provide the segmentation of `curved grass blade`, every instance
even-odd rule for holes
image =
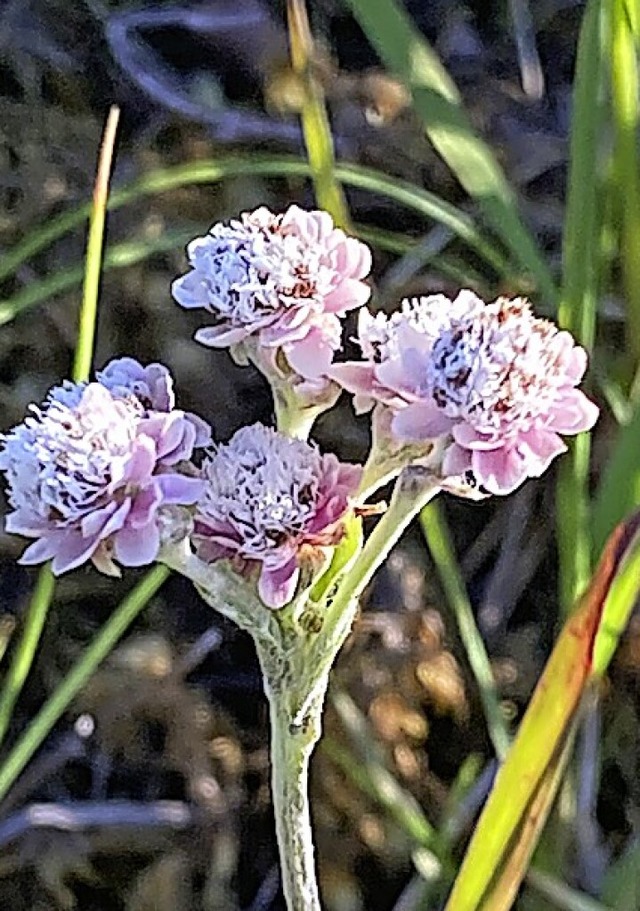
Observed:
[[[336,178],[351,186],[391,199],[401,206],[447,227],[473,250],[502,278],[512,276],[514,269],[509,259],[498,246],[484,237],[471,216],[436,195],[409,182],[389,177],[377,170],[356,165],[339,164],[335,170]],[[143,198],[190,185],[214,183],[227,178],[248,175],[268,177],[307,177],[311,173],[309,164],[302,159],[289,156],[268,156],[256,155],[198,162],[154,171],[144,176],[139,180],[111,194],[108,209],[114,210]],[[89,214],[89,206],[83,206],[71,212],[63,214],[32,233],[0,261],[0,280],[14,273],[20,265],[84,222]]]
[[[414,26],[400,4],[392,0],[345,0],[386,67],[398,75],[411,91],[415,110],[421,118],[430,141],[471,197],[478,202],[488,222],[522,268],[528,270],[535,280],[542,296],[552,303],[556,298],[556,290],[552,276],[536,243],[520,219],[515,195],[489,146],[477,136],[463,107],[458,90],[433,50]]]

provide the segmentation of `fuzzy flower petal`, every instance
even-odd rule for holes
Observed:
[[[365,361],[334,366],[329,375],[355,396],[356,410],[373,407],[388,411],[391,437],[400,445],[430,443],[437,438],[449,438],[441,466],[443,476],[468,475],[479,489],[496,494],[511,492],[527,478],[539,476],[566,447],[559,434],[574,434],[590,429],[598,418],[598,408],[577,387],[587,367],[587,353],[575,343],[569,332],[559,330],[548,321],[536,318],[526,300],[501,298],[488,305],[466,290],[452,302],[440,295],[403,302],[400,311],[391,315],[360,313],[359,338]]]
[[[191,270],[174,281],[172,291],[175,300],[183,307],[205,309],[212,315],[214,325],[200,330],[195,337],[202,343],[216,347],[241,347],[251,337],[257,338],[258,344],[281,349],[301,376],[316,380],[327,368],[326,348],[333,354],[340,346],[340,320],[348,311],[365,303],[371,291],[364,281],[371,269],[371,255],[367,246],[336,228],[328,213],[291,206],[284,214],[275,214],[265,207],[241,215],[240,219],[214,225],[206,236],[197,238],[188,245],[187,252]]]
[[[341,463],[332,455],[322,455],[315,446],[286,436],[262,425],[257,424],[238,431],[228,444],[217,446],[203,465],[204,493],[197,505],[194,538],[199,556],[210,562],[232,556],[236,565],[244,571],[259,570],[259,592],[265,604],[273,608],[282,607],[293,598],[303,562],[313,559],[314,552],[337,544],[343,533],[343,518],[351,507],[351,498],[355,493],[362,473],[359,466]]]
[[[144,366],[129,356],[110,361],[102,371],[97,372],[96,377],[97,381],[111,391],[113,395],[119,398],[128,398],[138,403],[147,416],[157,413],[171,415],[174,425],[174,445],[170,445],[165,441],[164,450],[160,457],[167,464],[174,464],[182,459],[189,459],[193,448],[202,448],[211,444],[211,429],[199,416],[189,412],[175,411],[174,381],[168,369],[163,364],[155,363]],[[182,428],[181,434],[177,430],[177,422]],[[176,415],[180,415],[180,420],[176,421]]]
[[[115,368],[100,375],[108,383],[68,384],[53,389],[42,407],[33,406],[25,421],[1,437],[0,470],[6,474],[11,512],[6,519],[6,530],[37,539],[23,554],[22,563],[36,563],[51,559],[54,573],[68,571],[90,560],[104,572],[117,573],[112,554],[124,565],[143,565],[153,561],[159,549],[158,511],[166,503],[193,504],[201,494],[203,485],[198,478],[185,476],[176,469],[176,451],[186,467],[199,433],[190,416],[173,408],[170,376],[160,364],[147,369],[125,358]],[[136,390],[127,386],[127,377],[135,376]],[[154,405],[171,409],[163,412],[150,410]]]

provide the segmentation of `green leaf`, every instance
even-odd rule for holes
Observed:
[[[617,527],[609,540],[618,540],[618,549],[625,552],[618,559],[619,564],[604,603],[592,651],[592,673],[597,676],[601,676],[605,673],[617,646],[620,637],[626,627],[637,600],[640,575],[640,511],[636,511],[632,517]]]
[[[635,409],[629,422],[620,428],[607,460],[598,486],[593,508],[592,530],[595,548],[600,549],[607,537],[618,522],[640,504],[640,448],[638,444],[640,437],[640,403]]]

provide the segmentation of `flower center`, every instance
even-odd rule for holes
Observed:
[[[34,408],[32,416],[5,436],[2,463],[9,479],[10,501],[14,507],[60,525],[71,523],[110,499],[110,486],[118,473],[118,468],[130,453],[134,437],[138,408],[125,401],[114,401],[107,391],[93,384],[87,387],[77,405],[71,408],[63,399],[69,395],[51,399],[43,409]]]
[[[217,523],[231,524],[242,542],[244,554],[259,556],[301,535],[315,514],[322,458],[316,448],[304,442],[288,438],[259,424],[237,432],[228,444],[217,447],[203,467],[207,488],[200,510],[203,516]]]
[[[488,433],[526,430],[535,419],[549,411],[549,405],[555,400],[558,387],[567,382],[561,358],[562,346],[556,343],[559,332],[551,323],[534,317],[528,304],[522,300],[499,299],[471,317],[452,320],[450,327],[442,331],[434,344],[425,379],[425,392],[431,395],[439,408],[452,418],[462,418],[480,432]]]

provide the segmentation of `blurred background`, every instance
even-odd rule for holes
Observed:
[[[176,578],[165,585],[38,754],[0,809],[0,909],[43,911],[283,911],[268,783],[267,720],[258,667],[249,638],[206,607],[188,585]],[[112,102],[122,110],[113,187],[120,187],[159,167],[219,158],[246,151],[302,153],[295,80],[288,68],[284,5],[266,0],[214,0],[190,4],[85,0],[2,0],[0,7],[0,255],[31,236],[50,219],[90,200],[103,121]],[[460,851],[493,775],[492,752],[475,684],[418,530],[407,536],[369,590],[358,622],[335,671],[324,739],[314,758],[312,790],[322,890],[328,911],[412,911],[416,868],[428,876],[433,857],[417,848],[412,828],[424,817],[451,832]],[[151,195],[110,215],[95,364],[123,354],[167,364],[176,376],[180,406],[202,414],[224,441],[242,424],[272,420],[269,391],[257,373],[191,341],[200,317],[173,304],[168,284],[185,267],[184,242],[214,223],[257,205],[314,204],[306,181],[250,175]],[[524,70],[509,5],[503,1],[405,0],[405,4],[457,83],[474,124],[492,146],[520,197],[522,213],[555,269],[560,255],[571,85],[582,2],[543,0],[531,4],[534,58]],[[477,621],[488,648],[506,716],[517,723],[558,628],[553,471],[501,502],[478,504],[447,500],[445,507]],[[338,156],[415,182],[466,208],[465,195],[429,145],[400,84],[385,74],[357,24],[338,0],[309,3],[317,47],[316,74],[325,89]],[[599,894],[611,863],[622,857],[635,878],[639,854],[632,851],[640,819],[638,719],[640,624],[635,620],[623,640],[602,699],[603,737],[587,729],[581,742],[580,837],[566,835],[558,812],[539,854],[540,865],[552,870],[560,852],[575,887]],[[0,283],[0,427],[22,421],[25,407],[71,371],[85,239],[82,225],[24,263]],[[355,221],[407,235],[431,252],[429,263],[375,249],[375,305],[391,307],[403,296],[470,286],[484,295],[527,288],[497,287],[480,262],[461,258],[451,237],[378,196],[347,190]],[[136,578],[132,571],[115,584],[87,568],[60,580],[33,674],[13,717],[14,740]],[[10,655],[12,632],[25,607],[36,575],[14,564],[21,544],[0,533],[0,639]],[[367,427],[345,403],[321,420],[315,436],[345,459],[361,459],[367,448]],[[529,887],[517,906],[528,911],[562,907]],[[598,751],[600,774],[589,784]],[[596,439],[595,472],[603,457]]]

